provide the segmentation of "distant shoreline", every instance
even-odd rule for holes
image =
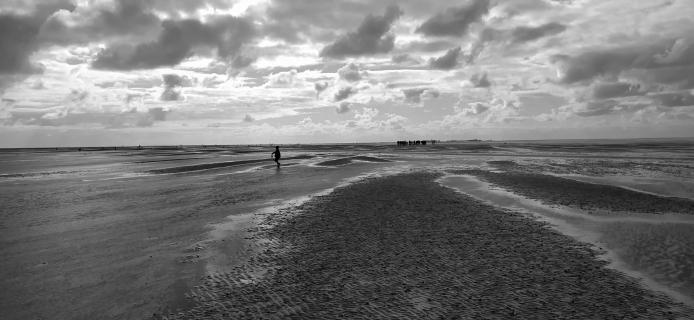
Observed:
[[[587,139],[574,138],[570,139],[537,139],[529,140],[525,139],[513,140],[489,140],[481,139],[437,140],[439,144],[522,144],[526,143],[535,144],[586,144],[605,145],[639,143],[677,143],[694,144],[694,137],[661,137],[657,138],[601,138],[597,139],[593,138]],[[324,143],[277,143],[255,144],[204,144],[182,145],[142,145],[141,148],[149,150],[177,150],[191,148],[205,148],[209,149],[220,148],[228,148],[249,147],[266,148],[278,145],[285,147],[302,146],[337,146],[360,145],[395,145],[395,141],[377,142],[346,142]],[[62,146],[40,147],[0,147],[0,152],[5,151],[37,150],[44,151],[74,151],[78,149],[84,149],[81,151],[103,151],[126,150],[139,150],[137,145],[113,145],[109,146]]]

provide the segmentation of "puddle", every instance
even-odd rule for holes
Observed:
[[[694,252],[691,245],[694,234],[694,217],[674,214],[662,215],[635,214],[602,216],[590,215],[581,210],[572,208],[546,205],[536,200],[528,199],[491,185],[472,176],[460,175],[448,175],[437,180],[440,184],[481,200],[492,205],[527,214],[541,221],[549,223],[554,229],[579,241],[592,244],[602,253],[601,258],[609,262],[609,267],[638,279],[648,288],[662,292],[687,305],[694,306],[694,276],[689,269],[694,261]]]

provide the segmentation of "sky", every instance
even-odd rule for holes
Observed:
[[[297,143],[364,142],[405,140],[646,138],[694,136],[694,0],[413,0],[391,1],[351,0],[32,0],[3,0],[0,4],[0,147]]]

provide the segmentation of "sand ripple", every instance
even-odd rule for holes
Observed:
[[[633,279],[605,267],[606,262],[597,260],[594,250],[520,214],[499,210],[434,183],[437,174],[413,173],[383,178],[371,179],[338,189],[326,196],[317,197],[297,208],[267,217],[264,225],[254,233],[260,252],[247,263],[228,273],[210,275],[188,296],[197,304],[194,308],[164,317],[170,319],[210,319],[233,318],[256,319],[474,319],[478,318],[491,319],[675,319],[694,314],[661,295],[645,290]]]

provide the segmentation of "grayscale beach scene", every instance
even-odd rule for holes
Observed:
[[[3,149],[0,176],[2,224],[2,310],[8,319],[51,318],[317,318],[588,318],[689,319],[694,306],[694,178],[694,140],[626,140],[606,141],[456,142],[408,146],[385,144],[284,146],[281,170],[267,156],[270,146],[202,146],[127,148],[119,150],[83,149]]]
[[[0,0],[0,320],[328,319],[491,319],[591,319],[694,320],[694,0]]]

